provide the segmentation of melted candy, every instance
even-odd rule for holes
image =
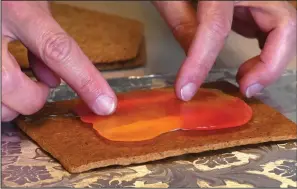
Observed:
[[[142,141],[152,139],[162,134],[177,130],[213,130],[241,126],[247,123],[252,118],[252,110],[243,100],[226,94],[218,90],[210,89],[200,89],[194,98],[188,102],[183,102],[177,99],[172,89],[157,89],[148,91],[137,91],[126,93],[118,94],[118,106],[116,111],[113,115],[107,116],[99,116],[92,113],[85,104],[81,103],[75,110],[83,122],[91,123],[94,129],[104,138],[114,141]]]

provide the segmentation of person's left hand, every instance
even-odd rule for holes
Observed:
[[[232,29],[236,32],[246,37],[258,39],[261,50],[261,54],[248,60],[241,65],[238,71],[236,80],[239,84],[241,92],[247,97],[251,97],[258,93],[265,87],[273,83],[279,78],[289,62],[295,54],[296,50],[296,9],[286,1],[199,1],[198,6],[197,14],[192,5],[189,1],[152,1],[170,27],[174,35],[181,45],[187,54],[187,56],[179,72],[175,87],[177,97],[185,101],[190,100],[204,81],[208,73],[212,67],[229,33]]]

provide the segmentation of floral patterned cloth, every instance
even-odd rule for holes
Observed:
[[[100,169],[79,174],[70,174],[62,168],[60,164],[50,156],[44,152],[33,142],[26,136],[18,130],[15,125],[9,123],[7,124],[2,124],[2,187],[9,187],[125,187],[155,187],[159,188],[176,187],[280,187],[296,187],[297,178],[296,171],[297,163],[296,159],[297,145],[296,141],[281,143],[254,145],[197,154],[191,154],[145,164],[123,167],[119,166]],[[264,91],[259,97],[264,102],[277,109],[290,119],[296,122],[296,72],[291,71],[287,71],[278,82]],[[168,86],[173,84],[174,80],[174,76],[149,76],[145,77],[118,79],[112,79],[109,82],[114,89],[119,92],[139,88],[152,88]],[[51,96],[48,100],[52,101],[68,99],[76,97],[75,93],[65,85],[63,85],[52,91]],[[209,76],[208,81],[220,80],[226,80],[234,83],[235,71],[219,70],[213,70]]]

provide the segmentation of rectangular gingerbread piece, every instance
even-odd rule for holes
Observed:
[[[253,118],[249,123],[241,127],[217,131],[175,131],[164,134],[152,140],[144,142],[136,142],[130,143],[109,141],[97,135],[90,125],[84,123],[78,118],[69,114],[78,100],[63,101],[47,104],[41,111],[32,116],[20,117],[17,121],[18,126],[42,148],[48,152],[62,164],[65,169],[72,173],[78,173],[97,168],[113,165],[126,165],[138,163],[142,163],[190,153],[196,153],[250,144],[296,139],[296,124],[272,108],[255,99],[246,99],[242,97],[237,87],[227,82],[216,82],[204,84],[203,87],[219,89],[228,94],[242,98],[250,105],[253,111]]]
[[[101,70],[109,70],[134,67],[144,65],[143,54],[145,50],[144,29],[144,25],[139,21],[114,15],[69,5],[61,3],[55,3],[51,2],[50,5],[51,12],[54,18],[70,37],[71,36],[88,58]],[[22,68],[27,72],[30,70],[27,53],[27,50],[23,44],[19,41],[12,41],[8,46],[10,51]],[[139,56],[141,56],[141,61],[139,60]]]

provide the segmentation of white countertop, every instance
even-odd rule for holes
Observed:
[[[103,75],[108,78],[131,76],[140,76],[146,74],[153,74],[176,73],[182,62],[185,56],[184,52],[174,38],[166,24],[150,1],[75,1],[66,1],[65,3],[99,11],[118,15],[138,20],[144,23],[145,27],[145,35],[147,47],[147,64],[145,68],[140,68],[121,71],[113,71],[103,72]],[[215,67],[224,68],[236,68],[243,62],[248,59],[259,54],[260,52],[257,41],[252,39],[245,38],[233,32],[232,32],[228,38],[225,45],[218,58]],[[296,56],[289,64],[288,69],[296,69]],[[99,20],[97,24],[101,24]]]

